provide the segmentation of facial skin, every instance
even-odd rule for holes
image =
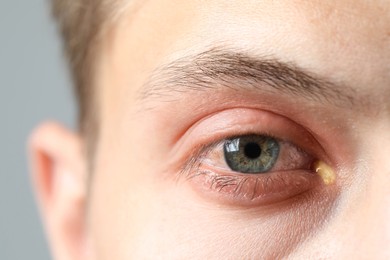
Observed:
[[[91,173],[82,150],[85,145],[81,137],[53,123],[44,124],[34,132],[30,142],[33,170],[33,178],[55,259],[269,259],[273,258],[326,259],[388,259],[390,255],[390,147],[390,1],[198,1],[158,0],[143,2],[136,11],[130,9],[106,35],[98,63],[99,133]],[[237,136],[266,133],[286,142],[284,147],[297,147],[309,157],[290,157],[290,163],[266,174],[242,174],[228,169],[221,159],[221,145],[217,145],[205,156],[201,148]],[[310,167],[287,167],[302,158],[324,161],[335,171],[335,182],[327,186]]]

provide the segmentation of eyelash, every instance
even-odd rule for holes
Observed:
[[[306,165],[306,169],[299,169],[276,171],[271,170],[269,173],[257,174],[246,174],[230,171],[230,173],[217,173],[222,169],[206,169],[213,168],[204,161],[211,152],[216,148],[232,137],[227,137],[209,144],[199,146],[192,151],[194,151],[189,158],[182,169],[180,175],[184,175],[187,180],[196,182],[195,185],[199,188],[201,193],[212,193],[210,195],[229,203],[238,203],[239,205],[256,204],[262,205],[269,204],[298,195],[307,191],[319,184],[319,178],[314,172],[311,166],[316,159],[312,155],[310,162]],[[281,139],[273,136],[268,133],[256,133],[256,135],[265,135],[281,141]],[[307,154],[301,148],[287,141],[305,154]],[[241,134],[238,136],[243,136],[246,134]]]

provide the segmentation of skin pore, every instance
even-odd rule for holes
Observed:
[[[96,85],[99,121],[99,135],[92,164],[93,172],[87,172],[83,138],[57,125],[47,124],[37,129],[31,140],[33,178],[54,255],[57,259],[262,259],[297,258],[301,259],[356,258],[386,259],[390,257],[390,189],[390,163],[388,159],[390,141],[390,1],[231,1],[217,0],[203,1],[157,0],[144,2],[135,12],[129,9],[105,36],[97,61]],[[280,143],[279,159],[271,172],[264,174],[245,174],[232,171],[223,160],[223,140],[258,134],[272,136]]]

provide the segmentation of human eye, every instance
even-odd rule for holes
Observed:
[[[222,171],[230,171],[247,174],[265,174],[277,171],[281,171],[296,170],[310,168],[313,160],[314,159],[301,149],[287,141],[280,140],[271,136],[259,134],[250,134],[229,138],[215,144],[210,147],[206,147],[203,157],[201,159],[203,164],[217,168]]]
[[[191,130],[187,138],[200,139],[191,143],[196,144],[189,154],[181,173],[199,195],[208,200],[212,199],[222,203],[233,204],[241,206],[257,206],[273,204],[288,200],[299,195],[307,193],[322,186],[321,178],[316,173],[314,167],[319,160],[325,160],[326,156],[321,147],[308,131],[286,118],[266,111],[247,109],[234,109],[211,116]],[[203,126],[210,131],[202,132]],[[213,124],[218,125],[213,133]],[[203,134],[197,136],[197,131]]]

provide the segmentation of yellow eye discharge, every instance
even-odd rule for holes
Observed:
[[[314,171],[321,177],[325,185],[330,185],[334,183],[336,178],[334,171],[329,165],[322,161],[318,160],[319,161],[314,162],[313,167]]]

